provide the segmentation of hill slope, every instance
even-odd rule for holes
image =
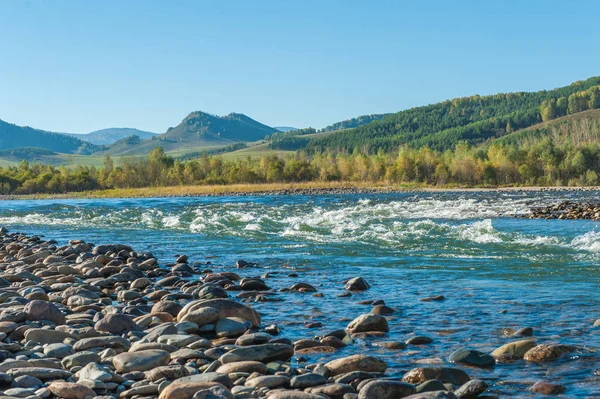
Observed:
[[[561,102],[567,112],[567,102],[571,114],[571,100],[573,95],[574,112],[578,112],[578,94],[600,85],[600,77],[595,77],[582,81],[576,82],[568,86],[549,91],[525,92],[458,98],[427,106],[414,108],[386,116],[381,119],[348,131],[337,133],[328,137],[310,141],[307,148],[310,152],[333,151],[353,151],[356,147],[360,150],[372,153],[382,149],[386,151],[396,150],[402,145],[408,145],[415,148],[425,146],[439,150],[451,149],[460,141],[466,141],[472,144],[476,144],[491,138],[503,136],[513,131],[529,127],[541,122],[540,108],[545,101]]]
[[[169,129],[166,133],[144,140],[137,138],[123,139],[116,143],[108,149],[108,153],[123,155],[139,155],[148,153],[155,147],[160,145],[168,152],[207,148],[223,147],[236,142],[254,142],[262,139],[267,135],[275,133],[276,129],[260,123],[242,114],[233,113],[222,117],[198,111],[190,114],[177,126]]]
[[[0,120],[0,150],[25,147],[36,147],[45,149],[51,151],[73,154],[90,154],[99,149],[99,147],[93,144],[81,140],[68,134],[54,133],[28,127],[17,126]]]
[[[385,117],[392,114],[373,114],[369,115],[364,115],[346,120],[332,124],[320,130],[323,132],[328,132],[332,131],[343,130],[353,128],[360,126],[365,125],[374,121],[383,119]]]
[[[594,109],[562,117],[527,128],[490,141],[489,144],[497,143],[495,144],[514,145],[523,147],[535,145],[542,141],[547,140],[556,145],[566,145],[577,146],[591,144],[600,144],[600,109]]]
[[[147,139],[159,134],[131,128],[108,128],[84,134],[70,134],[71,136],[96,145],[110,145],[124,138],[135,135],[143,139]]]

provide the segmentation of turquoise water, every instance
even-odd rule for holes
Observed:
[[[433,337],[433,344],[400,351],[383,350],[373,346],[371,340],[362,340],[332,355],[309,355],[309,362],[358,352],[374,354],[389,362],[391,375],[400,375],[416,366],[417,359],[438,358],[445,363],[451,352],[464,346],[488,352],[511,340],[502,334],[505,328],[533,327],[538,342],[558,342],[581,346],[575,355],[552,363],[537,365],[522,361],[497,365],[493,370],[465,369],[471,376],[487,380],[493,393],[515,397],[533,397],[526,388],[540,378],[567,385],[566,397],[600,396],[597,348],[600,343],[600,331],[591,327],[600,316],[599,297],[596,293],[600,280],[600,226],[599,222],[517,219],[512,216],[526,212],[530,206],[554,204],[566,199],[597,200],[599,192],[569,192],[487,193],[440,193],[361,195],[86,200],[0,201],[0,225],[30,234],[41,234],[60,243],[76,238],[95,243],[130,243],[135,249],[151,251],[163,263],[173,262],[177,254],[188,254],[192,262],[210,262],[214,271],[234,270],[238,258],[258,263],[257,267],[239,272],[243,275],[268,275],[267,284],[276,290],[301,281],[315,285],[325,296],[319,299],[308,294],[278,293],[283,302],[259,302],[251,304],[264,316],[263,325],[277,323],[282,329],[282,335],[294,339],[307,338],[345,327],[352,318],[371,310],[357,302],[367,299],[381,299],[400,311],[390,319],[389,340],[404,340],[415,334]],[[370,290],[345,299],[336,296],[343,291],[342,280],[361,275],[373,286]],[[439,293],[448,298],[443,302],[423,302],[418,299]],[[322,321],[322,328],[307,329],[304,321]],[[287,277],[294,270],[300,277]]]

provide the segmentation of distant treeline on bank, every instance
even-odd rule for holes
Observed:
[[[527,145],[512,142],[496,143],[483,147],[472,147],[466,143],[458,143],[454,149],[441,152],[425,147],[418,149],[405,146],[392,153],[365,154],[358,151],[351,153],[321,153],[309,155],[303,152],[285,156],[267,155],[262,157],[225,160],[221,157],[204,154],[199,159],[179,160],[168,156],[161,147],[155,148],[147,158],[121,158],[118,167],[110,157],[106,157],[102,168],[79,166],[72,168],[25,163],[12,167],[0,168],[0,194],[63,193],[118,188],[133,188],[193,185],[282,183],[315,181],[332,182],[338,181],[384,183],[388,184],[415,183],[437,186],[453,185],[472,186],[524,185],[533,186],[565,186],[598,185],[600,173],[600,145],[593,143],[557,144],[547,139]]]

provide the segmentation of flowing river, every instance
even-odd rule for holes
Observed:
[[[463,347],[489,352],[514,338],[507,337],[506,330],[532,326],[537,343],[556,342],[578,346],[578,351],[555,362],[540,364],[518,361],[498,364],[492,369],[463,368],[473,378],[481,378],[490,384],[490,392],[500,396],[535,397],[526,388],[541,379],[566,385],[565,397],[598,397],[600,393],[600,372],[595,351],[600,345],[600,329],[592,326],[600,316],[600,296],[596,294],[600,280],[600,223],[591,221],[535,220],[513,218],[533,206],[554,204],[566,199],[597,201],[599,192],[557,192],[462,192],[359,195],[290,196],[12,201],[0,201],[0,224],[12,231],[41,235],[63,244],[72,238],[94,243],[122,243],[153,253],[163,264],[173,263],[177,254],[187,254],[192,262],[211,263],[207,269],[234,271],[237,259],[256,262],[255,275],[270,274],[265,282],[275,290],[303,281],[314,285],[325,297],[319,298],[309,294],[281,293],[283,301],[251,303],[263,316],[263,325],[278,323],[284,336],[292,339],[309,338],[345,327],[349,321],[371,308],[358,303],[366,299],[382,299],[398,312],[388,318],[391,330],[386,339],[403,341],[414,335],[424,335],[434,339],[431,344],[394,351],[373,346],[371,339],[361,340],[335,353],[309,355],[310,362],[355,353],[368,353],[382,358],[390,365],[389,375],[399,376],[418,365],[416,361],[446,362],[452,352]],[[371,289],[342,298],[343,280],[362,275],[371,285]],[[420,298],[442,294],[446,301],[422,302]],[[304,322],[321,322],[323,327],[307,328]],[[294,271],[299,277],[288,277]]]

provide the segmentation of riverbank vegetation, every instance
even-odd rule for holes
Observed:
[[[556,144],[546,139],[534,144],[524,146],[512,143],[494,143],[485,147],[473,147],[461,142],[454,149],[441,152],[424,147],[417,149],[405,146],[392,153],[365,154],[360,152],[348,153],[325,153],[309,156],[302,152],[287,156],[266,155],[259,158],[225,160],[218,156],[203,155],[198,159],[185,161],[175,160],[158,147],[146,158],[123,158],[117,167],[108,155],[102,168],[81,166],[74,168],[57,167],[23,162],[18,166],[0,169],[0,193],[5,194],[64,193],[95,190],[128,189],[155,187],[212,186],[239,184],[255,185],[260,184],[311,182],[352,182],[375,185],[391,185],[408,184],[434,186],[501,186],[514,185],[537,186],[565,186],[598,185],[600,173],[600,144],[586,143],[575,146],[569,143]]]

